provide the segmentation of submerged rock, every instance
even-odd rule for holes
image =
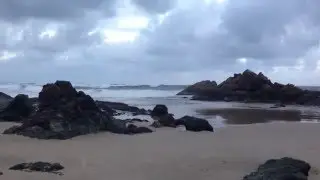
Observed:
[[[283,157],[285,158],[277,159],[272,159],[267,161],[263,164],[259,166],[257,170],[244,177],[243,180],[306,180],[308,179],[308,175],[311,167],[310,166],[307,162],[287,157]]]
[[[34,171],[41,172],[57,173],[61,170],[65,168],[60,164],[58,163],[39,162],[33,162],[31,163],[21,163],[13,166],[8,169],[11,170],[16,170],[32,172]]]

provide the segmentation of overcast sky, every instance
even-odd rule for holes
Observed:
[[[53,1],[45,0],[0,0],[0,81],[23,82],[31,82],[42,83],[59,79],[69,80],[77,83],[98,84],[120,83],[135,84],[187,84],[206,79],[216,80],[219,82],[226,77],[249,68],[256,72],[262,71],[274,81],[304,85],[320,85],[320,50],[319,46],[320,34],[320,0],[314,0],[89,0],[57,0]]]

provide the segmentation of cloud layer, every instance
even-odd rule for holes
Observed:
[[[320,3],[316,0],[303,1],[299,0],[285,0],[281,1],[271,0],[160,0],[151,1],[147,0],[94,0],[90,1],[78,0],[64,1],[60,0],[44,3],[40,0],[30,0],[26,3],[16,0],[0,2],[0,81],[27,82],[36,82],[41,83],[58,79],[65,79],[80,83],[97,84],[122,83],[139,84],[147,83],[152,84],[183,84],[205,79],[211,79],[221,81],[225,77],[248,68],[257,71],[263,71],[274,80],[286,83],[290,82],[305,85],[320,85],[316,80],[320,75],[320,51],[319,47],[320,33],[320,12],[316,10]]]

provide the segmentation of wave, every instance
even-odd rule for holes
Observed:
[[[156,86],[144,85],[109,85],[95,86],[85,85],[73,85],[78,91],[80,90],[85,92],[97,99],[102,98],[128,98],[151,97],[166,97],[173,96],[180,91],[186,87],[181,85],[160,85]],[[18,94],[26,94],[32,97],[36,97],[41,90],[43,85],[32,83],[18,83],[20,84],[12,83],[0,83],[0,91],[7,94],[11,96],[15,96]]]

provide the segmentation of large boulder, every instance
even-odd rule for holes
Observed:
[[[306,180],[308,179],[308,175],[311,167],[310,166],[307,162],[296,159],[285,157],[286,158],[276,159],[272,159],[267,161],[263,164],[259,166],[257,170],[244,177],[243,180]]]
[[[12,100],[11,101],[6,108],[3,109],[0,113],[0,119],[4,120],[5,121],[20,122],[22,119],[23,118],[27,117],[32,113],[34,108],[33,109],[32,103],[27,95],[21,94],[19,94]]]
[[[182,125],[186,127],[186,130],[191,131],[199,132],[200,131],[208,131],[212,132],[214,131],[213,128],[207,120],[190,116],[185,116],[179,119],[175,120],[175,125],[177,126]]]
[[[158,122],[161,126],[174,127],[174,123],[175,119],[174,119],[173,115],[168,113],[168,109],[165,105],[159,104],[158,106],[157,104],[151,112],[151,118]]]

